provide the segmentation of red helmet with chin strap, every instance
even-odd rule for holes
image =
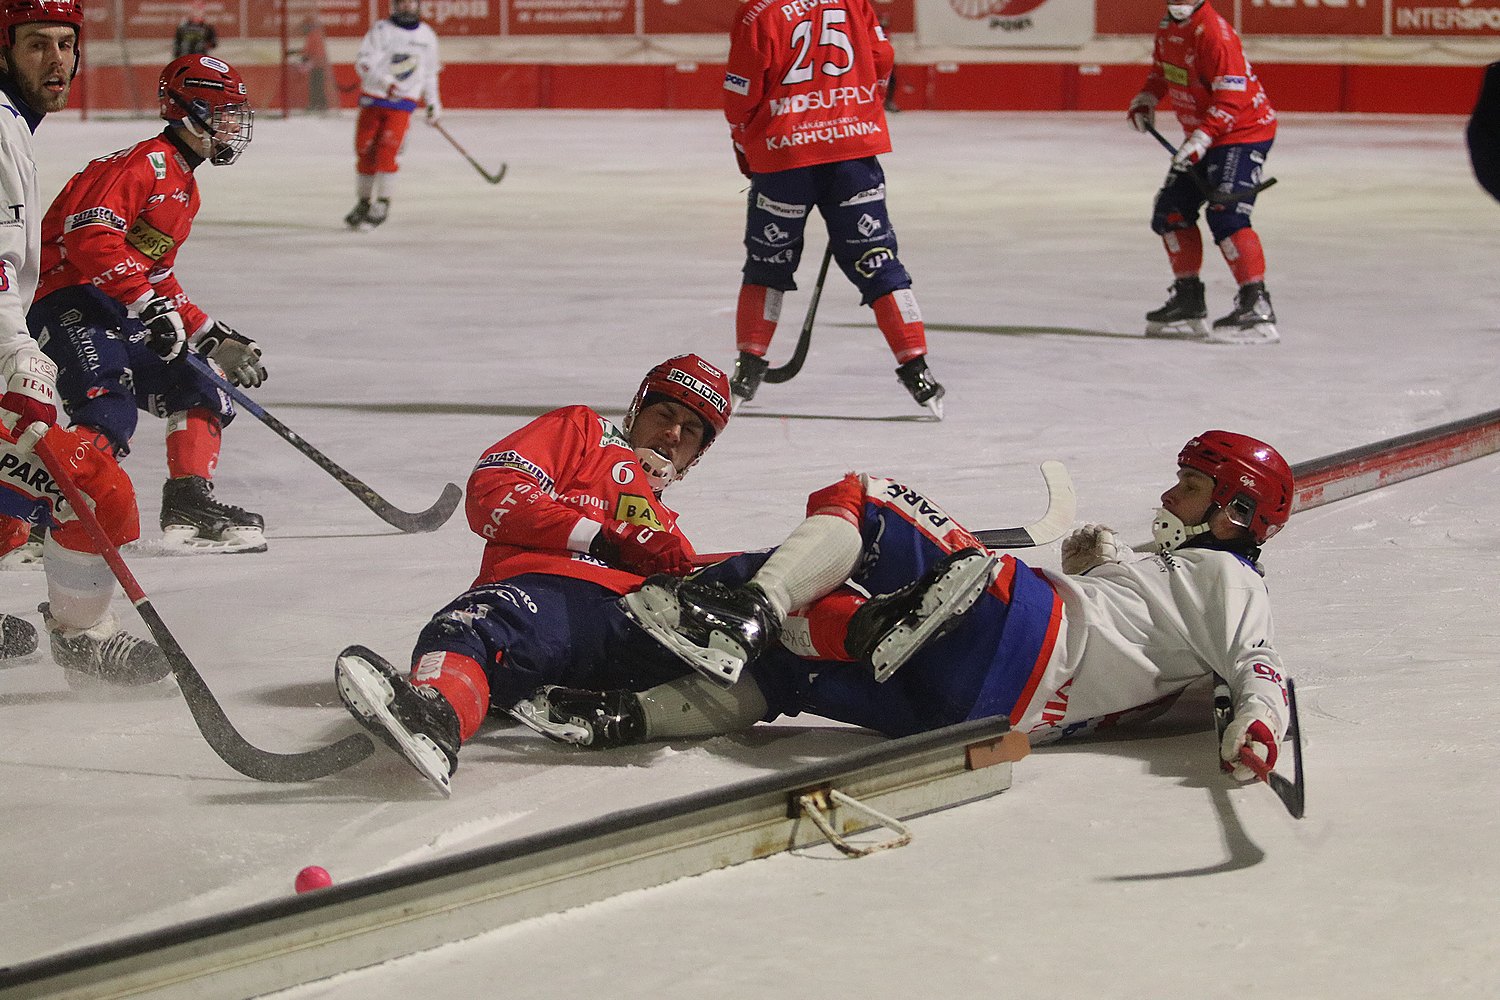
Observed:
[[[212,56],[200,54],[190,54],[175,59],[164,68],[159,81],[160,116],[165,120],[184,127],[199,138],[210,137],[212,147],[207,159],[215,165],[233,163],[250,143],[253,129],[253,114],[242,75],[230,65]]]
[[[1178,465],[1206,474],[1214,480],[1213,502],[1227,512],[1232,522],[1247,529],[1257,544],[1262,544],[1277,533],[1289,518],[1294,494],[1294,479],[1289,465],[1274,448],[1254,438],[1220,430],[1210,430],[1197,435],[1185,445],[1178,456]]]
[[[669,359],[654,367],[643,380],[623,420],[623,429],[628,435],[637,415],[650,397],[662,397],[687,407],[703,421],[706,434],[697,457],[702,455],[727,424],[731,414],[730,390],[728,378],[724,372],[695,354],[686,354]]]
[[[30,23],[54,23],[68,25],[74,28],[77,33],[81,34],[84,19],[81,4],[76,0],[0,0],[0,31],[3,31],[8,44],[14,44],[14,31],[19,25]]]

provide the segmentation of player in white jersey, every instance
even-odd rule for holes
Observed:
[[[424,102],[428,124],[436,124],[442,111],[438,78],[441,68],[437,35],[421,18],[419,0],[392,0],[392,15],[373,24],[362,40],[354,65],[362,83],[355,139],[357,204],[344,220],[351,229],[369,230],[386,220],[399,156],[414,109]]]
[[[78,0],[0,0],[0,196],[8,210],[0,225],[0,399],[0,420],[19,434],[19,453],[23,455],[56,419],[56,366],[43,354],[27,329],[26,314],[38,283],[41,221],[47,205],[39,199],[32,133],[47,113],[65,108],[78,63],[77,41],[84,18]],[[25,621],[0,614],[0,657],[25,653],[36,647],[36,631]],[[27,542],[30,523],[0,516],[0,555]]]
[[[543,689],[532,699],[535,710],[556,723],[556,738],[597,747],[725,732],[803,710],[899,736],[1002,713],[1039,744],[1162,712],[1187,686],[1217,673],[1233,691],[1234,716],[1220,744],[1224,767],[1242,781],[1255,775],[1240,756],[1247,747],[1259,766],[1273,766],[1289,717],[1284,668],[1275,648],[1269,602],[1258,561],[1261,546],[1286,523],[1294,484],[1289,466],[1271,446],[1242,435],[1210,430],[1189,441],[1179,454],[1177,480],[1164,494],[1153,527],[1156,552],[1138,557],[1103,526],[1086,525],[1063,541],[1061,573],[976,550],[974,538],[931,500],[892,481],[854,475],[812,496],[808,518],[776,553],[739,555],[684,581],[653,577],[624,601],[633,618],[695,666],[736,656],[749,666],[731,687],[697,675],[639,693]],[[811,589],[826,595],[814,601],[785,599]],[[872,599],[840,584],[856,582]]]

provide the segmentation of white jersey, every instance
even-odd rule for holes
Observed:
[[[1121,719],[1162,711],[1189,685],[1214,671],[1230,683],[1238,713],[1253,699],[1263,702],[1285,731],[1288,717],[1283,665],[1275,649],[1268,593],[1262,577],[1244,561],[1229,553],[1209,549],[1189,548],[1119,563],[1106,563],[1081,576],[1041,571],[1063,602],[1063,620],[1055,646],[1028,701],[1016,708],[1014,724],[1037,744],[1088,731]]]
[[[29,334],[25,318],[38,284],[41,222],[46,207],[38,200],[37,179],[31,128],[14,98],[0,89],[0,199],[0,267],[4,267],[0,279],[0,395],[15,372],[23,369],[33,374],[55,373],[55,366],[42,355],[35,340]],[[56,377],[46,376],[49,383]]]
[[[362,40],[355,63],[364,96],[397,104],[404,102],[410,107],[420,100],[430,106],[441,106],[437,76],[441,70],[437,35],[424,21],[411,28],[404,28],[386,18],[373,24]]]

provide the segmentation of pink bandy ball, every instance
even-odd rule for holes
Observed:
[[[330,887],[333,883],[332,877],[327,870],[319,866],[308,866],[299,871],[295,880],[295,891],[299,894],[319,889]]]

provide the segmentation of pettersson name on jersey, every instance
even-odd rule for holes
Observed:
[[[881,126],[872,122],[853,122],[838,125],[802,128],[788,135],[776,136],[766,136],[765,142],[767,150],[774,150],[823,143],[833,143],[846,138],[884,133]]]
[[[872,104],[881,99],[878,95],[879,86],[844,86],[822,91],[794,94],[787,97],[769,99],[768,104],[771,117],[777,117],[791,113],[801,113],[813,110],[833,109],[843,106]]]

